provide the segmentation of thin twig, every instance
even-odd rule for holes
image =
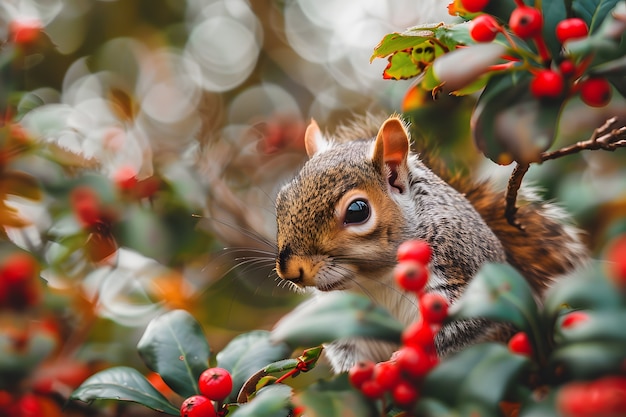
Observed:
[[[626,147],[626,126],[615,128],[617,121],[617,117],[613,117],[605,122],[602,126],[595,130],[590,138],[586,140],[578,142],[570,146],[562,148],[552,152],[543,152],[540,157],[542,162],[555,159],[585,150],[597,150],[599,149],[611,151],[621,147]]]
[[[595,130],[589,139],[574,144],[551,152],[544,152],[540,154],[540,162],[552,160],[579,152],[585,150],[601,150],[613,151],[619,148],[626,147],[626,126],[616,127],[618,121],[618,117],[612,117],[601,126]],[[510,175],[505,196],[505,217],[510,224],[522,230],[523,226],[516,220],[517,209],[516,204],[517,196],[524,176],[529,168],[529,164],[518,164]]]
[[[524,176],[528,170],[530,165],[528,163],[524,164],[518,163],[512,173],[509,179],[505,195],[505,200],[506,204],[505,209],[505,218],[507,219],[508,223],[522,230],[523,227],[516,219],[517,208],[516,203],[518,193]]]

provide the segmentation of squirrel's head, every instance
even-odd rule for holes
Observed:
[[[313,287],[325,291],[364,286],[355,278],[371,276],[372,281],[395,265],[395,250],[403,238],[404,214],[391,195],[399,196],[407,192],[409,175],[407,161],[410,143],[409,136],[403,122],[393,115],[382,124],[375,139],[350,141],[343,143],[334,143],[324,137],[315,121],[310,122],[305,134],[305,146],[310,159],[295,178],[281,189],[276,201],[278,254],[276,260],[276,269],[279,277],[299,287]]]

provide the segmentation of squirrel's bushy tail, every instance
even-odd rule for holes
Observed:
[[[505,196],[503,191],[495,191],[487,184],[475,184],[468,189],[461,190],[502,243],[505,249],[508,262],[523,274],[537,294],[542,294],[555,278],[565,274],[584,264],[588,257],[588,251],[583,242],[581,231],[569,223],[569,217],[565,211],[551,203],[540,202],[540,200],[532,190],[522,189],[518,198],[518,209],[516,218],[522,228],[509,224],[505,216]]]

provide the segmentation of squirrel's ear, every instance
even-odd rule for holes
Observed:
[[[406,161],[409,150],[410,141],[408,133],[402,121],[397,116],[392,116],[385,121],[380,128],[375,143],[372,158],[373,162],[382,169],[389,168],[389,184],[395,188],[402,192],[404,188],[398,181],[403,178],[399,178],[399,169],[406,166]]]
[[[304,140],[306,152],[311,159],[315,154],[328,148],[329,147],[329,143],[324,137],[318,125],[314,119],[311,119],[311,121],[305,132]]]

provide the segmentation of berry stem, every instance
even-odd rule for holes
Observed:
[[[515,0],[516,5],[519,7],[524,7],[525,5],[526,4],[522,1],[524,0]]]
[[[545,63],[551,60],[551,55],[546,45],[542,35],[538,35],[540,36],[537,36],[533,39],[537,48],[542,61]]]
[[[502,71],[510,69],[515,65],[515,62],[506,62],[508,63],[496,64],[489,67],[488,66],[488,71]]]
[[[296,368],[294,368],[290,370],[277,379],[276,380],[274,383],[277,384],[277,383],[281,383],[288,378],[294,376],[298,373],[300,372],[300,370]]]

